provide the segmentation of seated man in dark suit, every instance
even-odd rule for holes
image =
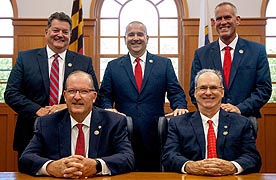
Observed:
[[[224,95],[224,91],[221,72],[209,69],[200,70],[195,78],[195,96],[198,106],[198,111],[189,113],[171,118],[169,124],[168,137],[163,151],[162,162],[166,171],[172,171],[197,175],[221,176],[226,175],[253,173],[259,171],[261,166],[261,158],[256,148],[255,139],[253,135],[253,126],[251,121],[247,118],[237,113],[227,112],[221,109],[221,101]]]
[[[66,86],[63,94],[68,108],[49,115],[37,118],[34,136],[24,151],[19,160],[19,171],[25,173],[32,175],[48,175],[56,177],[71,178],[80,178],[89,177],[97,174],[108,175],[113,175],[133,171],[135,162],[133,153],[130,142],[127,135],[126,121],[125,117],[116,113],[93,107],[97,94],[93,85],[93,80],[91,75],[82,71],[75,71],[69,75],[66,81]]]

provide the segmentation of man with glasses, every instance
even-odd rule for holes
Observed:
[[[254,133],[257,138],[257,118],[261,117],[260,109],[270,98],[272,90],[269,65],[267,58],[265,46],[261,44],[246,40],[238,36],[237,31],[237,27],[240,23],[240,16],[237,15],[237,9],[231,2],[222,2],[217,5],[215,9],[215,26],[219,36],[218,40],[203,47],[196,50],[195,52],[191,70],[190,89],[190,96],[192,101],[196,106],[196,100],[194,96],[195,86],[194,78],[199,70],[206,68],[216,69],[224,73],[224,96],[221,107],[226,111],[238,113],[250,118],[254,126]]]
[[[195,78],[195,96],[198,107],[198,111],[189,113],[183,115],[172,117],[169,122],[169,127],[167,139],[164,148],[162,161],[165,171],[172,171],[181,173],[185,173],[197,175],[218,176],[253,173],[258,172],[261,167],[261,158],[256,148],[256,143],[253,134],[253,129],[252,122],[247,118],[237,113],[227,112],[221,108],[221,101],[224,95],[224,90],[221,72],[209,69],[204,69],[199,71]]]
[[[83,178],[93,176],[97,174],[102,175],[113,175],[128,172],[134,170],[135,161],[133,152],[128,137],[126,125],[126,120],[124,116],[98,108],[92,106],[98,94],[94,88],[92,76],[82,71],[75,71],[68,76],[63,94],[68,108],[46,116],[40,117],[37,119],[34,136],[19,160],[19,171],[25,173],[32,175],[46,175],[63,178]]]

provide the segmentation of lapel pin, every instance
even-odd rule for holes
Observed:
[[[72,67],[72,63],[68,63],[68,67]]]
[[[243,54],[244,52],[241,48],[239,51],[240,54]]]
[[[226,136],[228,133],[228,131],[224,131],[223,134],[224,135]]]
[[[99,131],[97,130],[95,130],[94,133],[94,135],[99,135]]]
[[[153,60],[151,59],[150,58],[149,63],[153,63]]]

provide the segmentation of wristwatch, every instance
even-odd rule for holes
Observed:
[[[96,172],[97,174],[101,172],[102,172],[102,166],[99,160],[95,159],[96,163]]]

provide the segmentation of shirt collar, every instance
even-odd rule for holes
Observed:
[[[55,55],[53,54],[57,54],[55,52],[50,49],[48,45],[47,44],[46,49],[48,57],[48,59],[49,59]],[[60,58],[60,59],[65,60],[65,58],[67,50],[66,50],[63,52],[58,54]]]
[[[202,119],[202,123],[207,123],[208,120],[212,120],[213,121],[213,125],[217,127],[218,125],[219,118],[219,114],[220,110],[211,118],[209,118],[204,115],[201,113],[200,114]]]
[[[146,50],[145,53],[140,57],[139,57],[141,62],[145,62],[144,63],[146,62],[147,52]],[[133,64],[136,63],[135,59],[138,58],[133,56],[130,54],[129,52],[129,54],[131,61]]]
[[[238,35],[237,33],[235,39],[227,46],[232,47],[230,48],[234,50],[236,46],[238,39]],[[221,52],[223,49],[224,51],[224,49],[227,45],[223,43],[221,39],[219,37],[219,44]]]
[[[82,124],[88,127],[90,127],[91,118],[92,112],[91,110],[90,112],[83,121]],[[80,123],[78,122],[70,115],[71,123],[71,128],[73,128],[76,124]]]

